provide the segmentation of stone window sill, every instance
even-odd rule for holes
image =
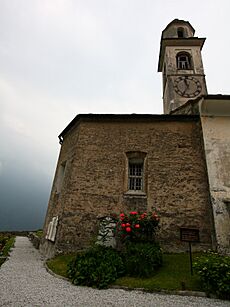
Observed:
[[[141,191],[132,191],[130,190],[124,193],[124,195],[125,198],[133,198],[131,197],[138,198],[147,198],[147,196],[145,192]]]

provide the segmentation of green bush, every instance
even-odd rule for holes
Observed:
[[[9,239],[9,237],[4,236],[0,236],[0,246],[3,248]]]
[[[158,268],[162,266],[162,252],[159,244],[151,242],[152,243],[131,243],[126,245],[126,249],[123,255],[123,259],[125,266],[127,275],[135,277],[149,277],[153,275]]]
[[[8,239],[6,243],[5,244],[4,249],[3,247],[2,251],[3,256],[8,256],[11,249],[14,245],[15,241],[15,236],[10,236],[12,237],[8,237]]]
[[[213,293],[218,295],[218,297],[222,298],[226,298],[230,299],[230,257],[226,256],[222,256],[217,253],[208,251],[206,255],[197,258],[193,266],[195,270],[199,276],[203,284],[204,289],[209,293]]]
[[[124,267],[122,259],[120,255],[117,251],[110,247],[97,245],[84,252],[79,253],[74,260],[69,263],[67,272],[68,276],[74,284],[79,285],[91,286],[96,287],[100,289],[107,288],[109,284],[113,282],[119,277],[123,275],[124,271]]]

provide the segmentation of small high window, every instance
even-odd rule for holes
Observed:
[[[184,28],[178,28],[177,30],[178,38],[184,38]]]
[[[129,163],[129,190],[138,191],[142,191],[143,189],[143,161],[134,161],[130,160]]]
[[[146,153],[142,152],[128,152],[127,154],[126,152],[128,165],[127,164],[128,169],[127,178],[127,185],[128,191],[133,192],[145,192],[145,161]]]
[[[179,53],[178,53],[176,57],[177,63],[177,69],[186,70],[192,69],[191,61],[191,57],[189,53],[185,52],[181,52]]]

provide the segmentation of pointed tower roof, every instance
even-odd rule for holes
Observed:
[[[170,22],[162,32],[162,38],[167,38],[171,37],[172,39],[172,33],[168,30],[172,29],[177,28],[180,26],[189,28],[190,36],[194,36],[195,30],[190,23],[190,22],[178,19],[174,19],[174,20]]]
[[[174,19],[174,20],[170,22],[162,32],[161,39],[160,50],[158,66],[158,72],[162,71],[163,60],[166,46],[200,46],[201,50],[205,41],[205,38],[202,38],[194,37],[195,30],[189,22],[184,20]]]

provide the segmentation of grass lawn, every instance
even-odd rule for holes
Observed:
[[[53,271],[55,274],[60,275],[64,277],[68,278],[67,273],[67,264],[76,257],[76,254],[69,254],[65,255],[61,255],[47,261],[47,265],[49,269]]]
[[[163,254],[163,265],[157,272],[153,277],[144,279],[140,278],[126,277],[119,278],[115,283],[116,285],[134,288],[144,288],[148,290],[162,290],[160,289],[169,290],[185,290],[202,291],[201,286],[198,277],[195,275],[191,276],[190,267],[189,254],[180,253],[182,254]],[[201,254],[194,254],[193,257],[200,255]]]
[[[153,277],[142,279],[144,278],[123,277],[118,279],[115,283],[115,285],[128,287],[133,288],[144,288],[147,290],[151,291],[163,289],[166,290],[187,290],[200,291],[202,290],[197,276],[191,276],[190,269],[189,254],[180,253],[182,254],[163,254],[163,267],[159,269],[157,273]],[[74,253],[69,255],[62,255],[58,256],[54,259],[48,260],[47,264],[50,269],[55,273],[62,276],[67,277],[66,271],[67,269],[67,263],[75,257]],[[193,258],[201,254],[194,253]]]

